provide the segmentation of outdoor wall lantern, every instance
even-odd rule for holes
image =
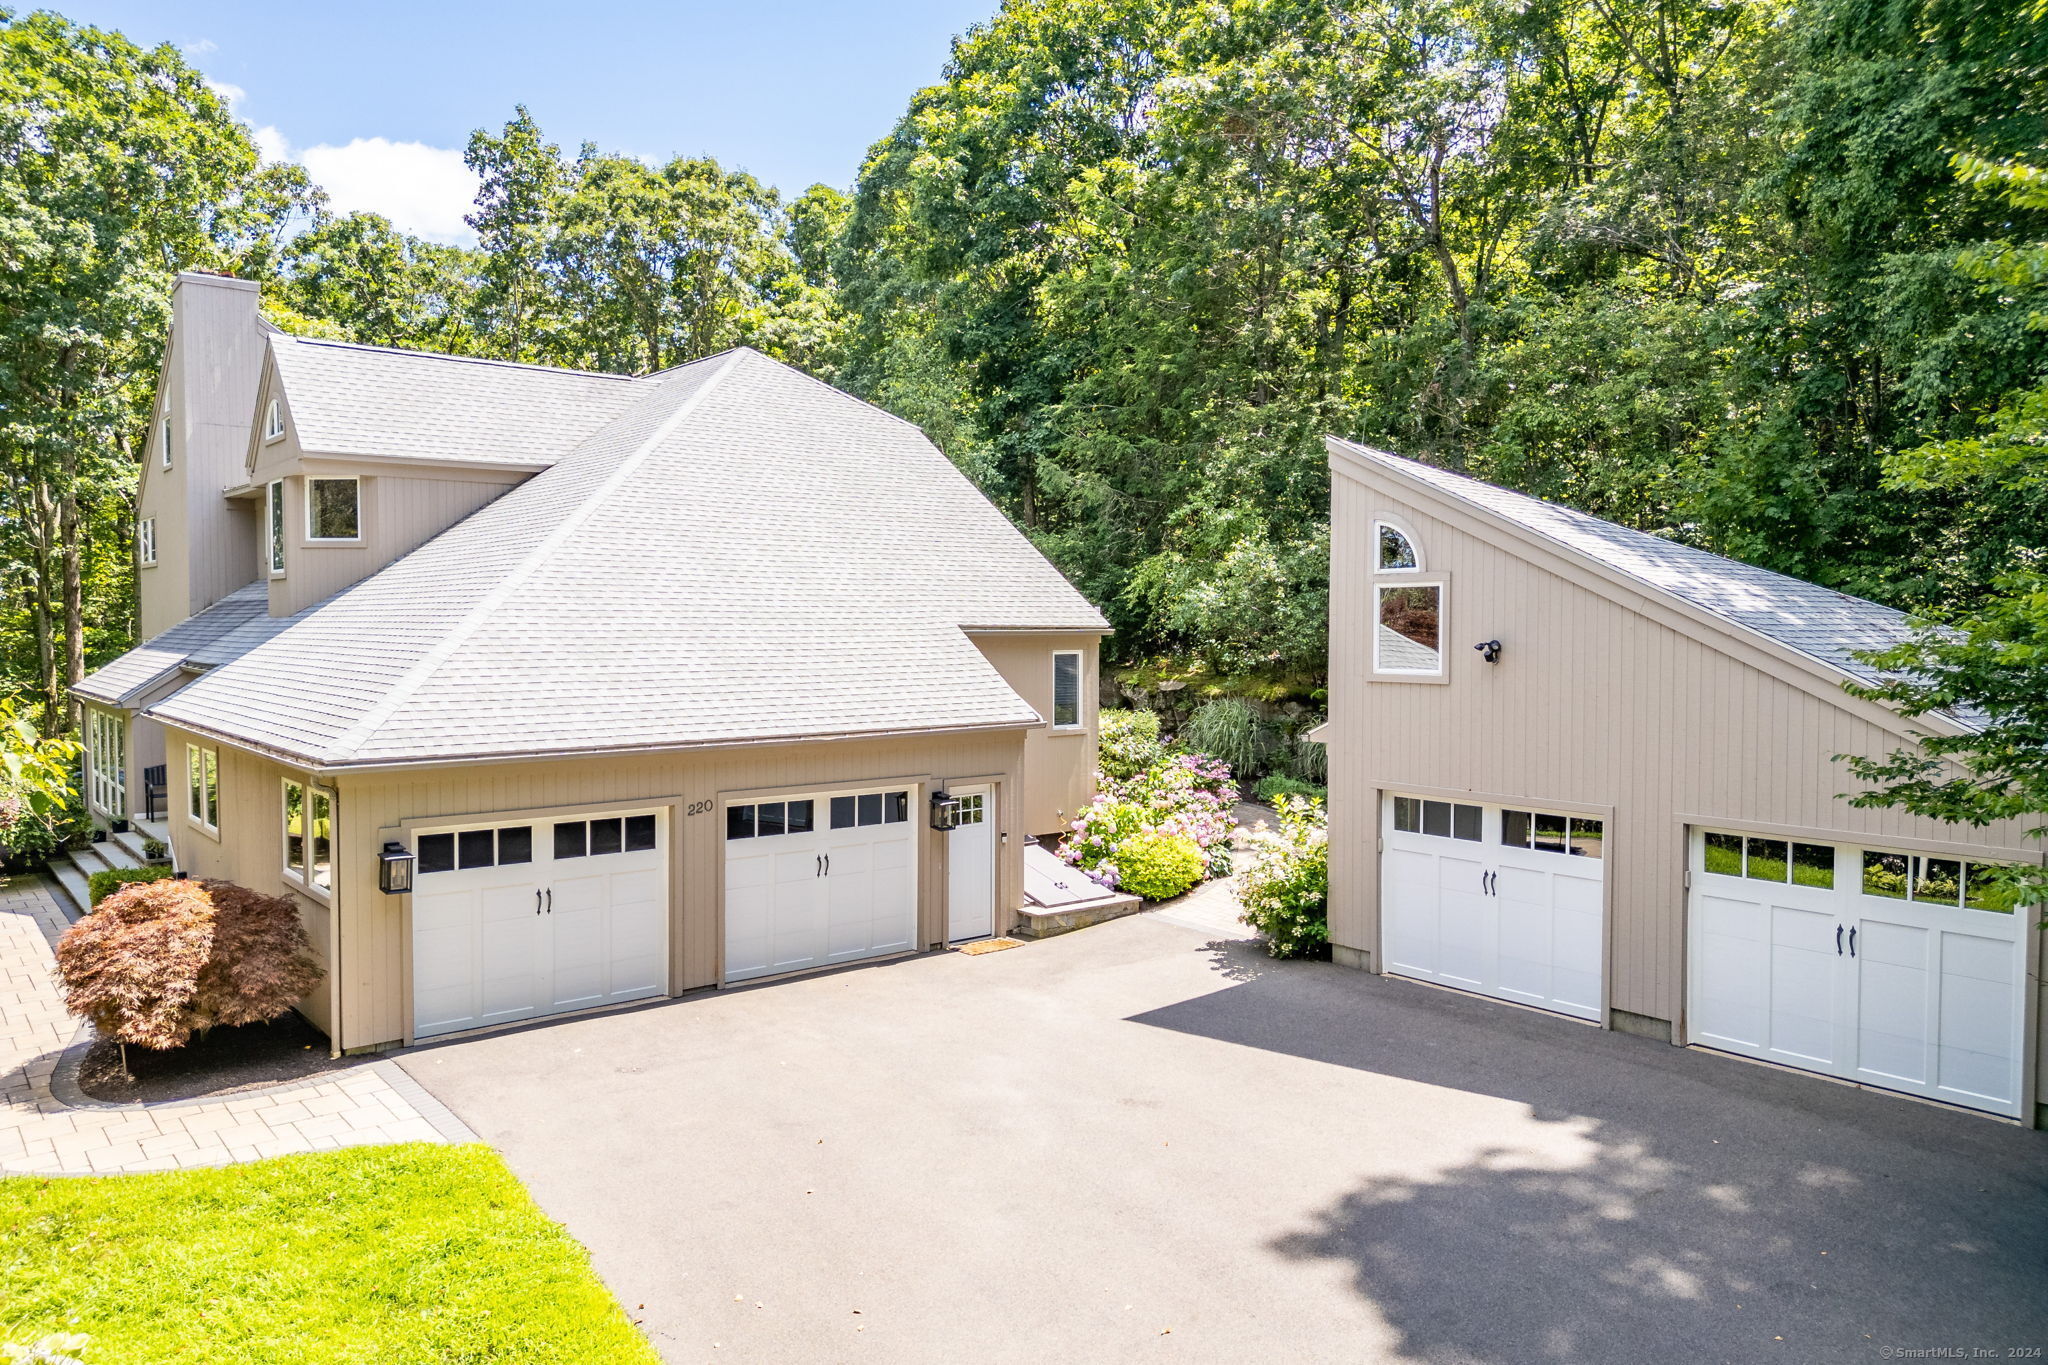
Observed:
[[[387,895],[410,893],[412,889],[415,857],[401,842],[387,840],[380,855],[379,887]]]
[[[943,790],[935,790],[931,797],[931,828],[943,832],[959,827],[962,810],[962,801]]]
[[[1475,650],[1481,653],[1485,662],[1494,663],[1498,661],[1502,648],[1502,643],[1497,639],[1482,642],[1474,646]]]

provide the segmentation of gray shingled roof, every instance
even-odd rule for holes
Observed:
[[[287,621],[251,628],[275,632],[151,709],[151,714],[319,764],[378,763],[1035,724],[1038,720],[963,632],[963,628],[1104,631],[1108,624],[916,428],[752,351],[740,350],[634,382],[637,399],[547,469],[379,573]]]
[[[643,395],[645,390],[629,377],[405,351],[276,334],[269,342],[300,447],[307,453],[419,460],[452,460],[545,467]]]
[[[239,589],[200,612],[125,653],[88,676],[74,689],[81,697],[115,706],[128,706],[140,694],[192,659],[251,622],[267,619],[268,587],[261,581]]]
[[[1891,608],[1610,522],[1579,511],[1369,447],[1339,441],[1349,452],[1418,480],[1447,495],[1480,508],[1710,614],[1765,637],[1859,681],[1878,681],[1878,671],[1852,657],[1854,651],[1883,649],[1902,640],[1911,630],[1907,616]]]

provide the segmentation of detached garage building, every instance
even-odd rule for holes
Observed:
[[[1975,830],[1847,803],[1857,785],[1836,755],[1889,753],[1948,719],[1911,721],[1843,692],[1842,683],[1875,675],[1852,654],[1897,642],[1908,627],[1898,612],[1425,465],[1332,438],[1333,520],[1330,720],[1332,943],[1340,963],[1496,997],[1578,1019],[2027,1121],[2035,1117],[2038,978],[2035,913],[2002,906],[1980,879],[1987,864],[2039,860],[2040,848],[2018,825]]]
[[[184,275],[139,496],[142,618],[154,639],[84,680],[94,815],[164,829],[180,868],[294,898],[328,977],[302,1008],[341,1049],[361,1049],[926,949],[1008,930],[1023,899],[1025,838],[1059,829],[1093,792],[1097,649],[1107,622],[915,427],[745,348],[637,379],[293,338],[261,322],[253,283]],[[411,869],[410,890],[388,888],[386,866]]]

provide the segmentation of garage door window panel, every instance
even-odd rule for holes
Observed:
[[[654,850],[657,846],[657,821],[654,815],[628,816],[625,822],[625,844],[627,852]],[[803,803],[807,808],[809,803]]]
[[[623,852],[623,820],[618,817],[589,821],[589,839],[590,855],[596,857]]]
[[[513,865],[531,863],[533,854],[531,825],[505,828],[496,831],[497,861],[499,865]]]
[[[1476,842],[1482,840],[1483,808],[1464,804],[1405,797],[1394,797],[1395,829],[1405,832]]]

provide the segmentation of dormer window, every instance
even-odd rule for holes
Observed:
[[[360,512],[359,481],[353,477],[327,477],[307,479],[307,540],[312,541],[357,541],[360,537]]]
[[[160,460],[162,469],[171,469],[173,461],[173,449],[172,442],[173,424],[171,416],[166,414],[162,420],[160,430]]]
[[[1397,572],[1417,570],[1420,566],[1414,545],[1402,530],[1386,522],[1377,522],[1377,572]]]
[[[264,437],[265,441],[279,439],[284,435],[285,429],[280,400],[272,398],[267,406],[264,424]]]

